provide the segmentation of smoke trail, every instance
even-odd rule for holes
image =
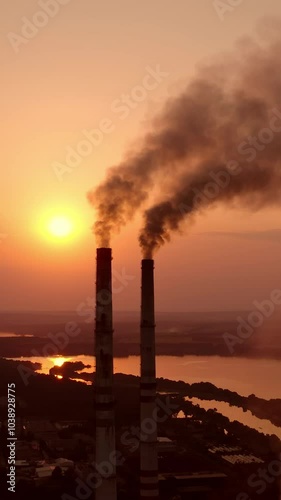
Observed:
[[[184,218],[191,217],[199,210],[217,202],[236,202],[239,197],[249,207],[256,208],[279,200],[280,190],[280,179],[281,145],[279,140],[281,129],[281,74],[280,70],[281,50],[280,35],[273,31],[270,41],[261,44],[250,40],[242,42],[230,56],[222,57],[200,69],[196,77],[179,97],[170,100],[153,123],[153,131],[145,136],[138,150],[131,154],[119,165],[110,169],[104,182],[87,195],[97,212],[97,222],[93,228],[100,246],[108,246],[112,232],[117,231],[131,219],[135,213],[147,200],[155,187],[162,192],[159,202],[145,212],[145,223],[141,232],[140,241],[144,254],[148,255],[170,238],[170,232],[180,230]],[[229,183],[213,197],[205,194],[206,185],[223,171],[230,176]],[[232,169],[227,165],[230,160],[236,161],[239,165]]]
[[[213,108],[208,109],[208,102],[207,98],[209,86],[207,82],[199,81],[194,92],[197,96],[196,102],[189,96],[184,95],[168,103],[164,113],[155,120],[154,125],[157,131],[148,133],[143,140],[139,151],[132,153],[119,165],[108,170],[105,181],[95,189],[88,193],[88,199],[97,211],[97,220],[93,229],[99,246],[109,246],[110,238],[113,231],[117,232],[133,217],[135,213],[147,199],[149,195],[149,189],[164,182],[163,175],[172,172],[173,168],[180,170],[183,160],[193,155],[200,147],[202,151],[213,148],[215,140],[208,131],[208,120],[211,124]],[[201,103],[199,111],[206,117],[205,131],[201,131],[196,124],[199,101]]]
[[[193,175],[188,175],[181,178],[180,186],[169,199],[162,201],[146,210],[144,215],[145,221],[139,240],[145,257],[150,259],[155,251],[168,241],[172,232],[180,232],[184,219],[191,221],[195,214],[218,203],[226,203],[233,206],[242,204],[248,208],[255,210],[277,203],[281,205],[281,154],[279,164],[271,165],[267,162],[256,162],[251,164],[240,166],[233,164],[234,168],[231,173],[222,165],[218,167],[211,163],[201,165]],[[280,126],[281,124],[281,113],[280,115]]]

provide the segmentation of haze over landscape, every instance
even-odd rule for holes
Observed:
[[[133,498],[162,500],[281,499],[281,334],[281,227],[280,223],[281,199],[281,12],[279,0],[259,0],[135,1],[15,0],[2,7],[0,48],[2,59],[2,135],[0,243],[0,498],[71,500],[129,500]]]
[[[211,2],[203,0],[191,6],[181,0],[173,10],[168,2],[139,5],[125,1],[118,6],[110,2],[93,6],[90,2],[84,0],[82,9],[76,2],[69,2],[53,20],[15,54],[8,38],[2,38],[3,82],[6,98],[3,102],[3,144],[1,178],[2,193],[1,232],[6,235],[1,244],[1,310],[74,310],[87,297],[93,295],[91,276],[94,265],[95,240],[89,231],[95,219],[85,194],[103,179],[107,168],[118,164],[130,148],[138,148],[146,131],[150,130],[153,117],[158,114],[166,100],[178,96],[197,73],[197,66],[211,63],[222,55],[225,59],[239,39],[254,37],[267,42],[279,28],[278,21],[260,20],[267,15],[276,19],[279,9],[279,2],[270,0],[265,8],[263,2],[245,2],[220,20]],[[173,236],[173,245],[166,246],[157,256],[157,309],[175,311],[236,310],[251,308],[253,300],[265,299],[280,281],[279,256],[280,252],[279,209],[273,206],[251,214],[239,203],[235,210],[218,206],[198,216],[182,237]],[[137,240],[142,223],[140,213],[120,234],[113,237],[114,267],[120,275],[123,269],[133,278],[116,297],[114,306],[116,310],[138,310],[139,283],[138,278],[140,253]],[[111,132],[74,168],[59,179],[54,171],[55,161],[65,165],[69,148],[75,149],[85,137],[83,130],[99,129],[100,122],[106,118],[112,121]],[[154,72],[158,68],[165,74],[142,102],[133,102],[127,113],[113,111],[124,93],[130,95],[136,86],[141,84],[147,73],[147,66]],[[22,16],[30,17],[36,11],[32,1],[18,2],[5,7],[5,15],[1,21],[3,33],[20,32]],[[74,228],[71,238],[61,239],[51,237],[46,228],[50,219],[61,215],[71,218]],[[278,107],[272,96],[270,107]],[[204,104],[200,120],[204,123]],[[266,117],[260,128],[268,126]],[[166,283],[175,291],[170,294]]]

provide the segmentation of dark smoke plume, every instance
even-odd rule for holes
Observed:
[[[139,149],[130,155],[119,165],[110,169],[104,182],[87,196],[97,211],[98,221],[93,228],[99,245],[108,246],[112,232],[117,231],[128,222],[148,198],[154,188],[161,192],[156,204],[145,211],[145,222],[139,239],[145,257],[150,257],[154,250],[170,239],[171,232],[181,230],[183,221],[192,218],[200,210],[217,203],[240,204],[255,210],[273,203],[280,203],[281,187],[281,43],[280,36],[272,28],[269,41],[260,43],[250,40],[241,41],[232,54],[220,58],[199,70],[197,75],[180,97],[169,100],[162,113],[153,122],[153,131],[145,136]]]
[[[166,200],[160,202],[145,211],[145,223],[139,238],[145,258],[151,258],[155,250],[161,247],[165,242],[170,241],[171,232],[181,232],[182,222],[186,219],[192,220],[193,216],[200,211],[218,203],[226,203],[233,206],[243,205],[252,210],[257,210],[265,206],[269,206],[277,203],[281,204],[281,155],[278,163],[272,164],[268,161],[261,161],[246,165],[242,163],[233,170],[231,176],[224,165],[218,166],[210,162],[199,167],[193,175],[187,175],[181,178],[181,182],[177,190]],[[281,113],[280,115],[280,136],[281,134]]]

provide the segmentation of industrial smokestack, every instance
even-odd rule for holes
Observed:
[[[116,468],[112,457],[115,450],[115,433],[114,410],[113,379],[113,337],[112,314],[112,272],[111,268],[112,252],[111,248],[97,248],[97,255],[96,284],[96,305],[95,338],[96,374],[95,385],[96,445],[95,459],[97,466],[105,463],[110,465],[106,477],[103,473],[102,483],[96,491],[96,500],[116,500],[117,496],[116,485]]]
[[[158,463],[157,440],[156,403],[156,383],[155,360],[155,323],[154,300],[154,260],[145,258],[142,263],[141,294],[141,375],[140,398],[141,407],[140,411],[141,425],[140,450],[140,499],[159,499],[158,478]]]

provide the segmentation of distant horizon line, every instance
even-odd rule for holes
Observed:
[[[251,309],[231,309],[221,310],[213,309],[211,310],[190,310],[186,311],[182,310],[178,311],[172,310],[168,311],[156,310],[157,313],[164,314],[198,314],[221,313],[232,313],[249,312]],[[17,309],[13,310],[9,309],[7,310],[0,310],[0,314],[37,314],[44,313],[59,314],[66,313],[77,314],[76,310],[68,309],[55,310],[45,309],[32,310],[26,309]],[[139,314],[140,310],[125,310],[115,310],[114,313],[130,313]]]

